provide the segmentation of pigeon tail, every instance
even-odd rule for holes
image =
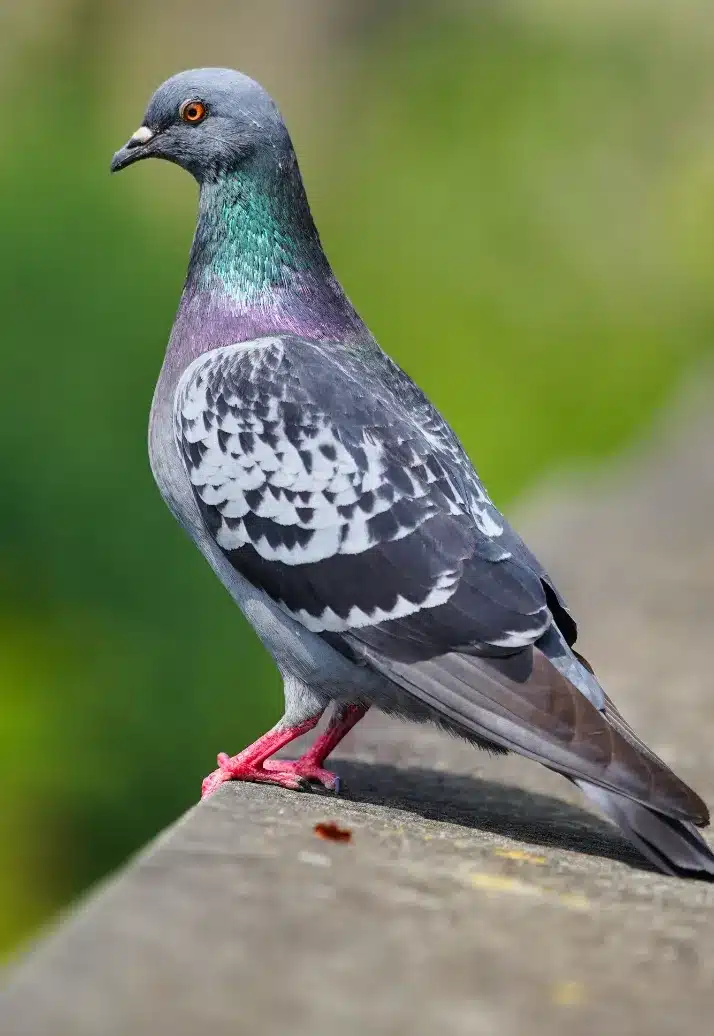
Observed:
[[[575,780],[576,784],[589,800],[618,827],[639,850],[659,871],[672,876],[714,881],[714,853],[692,823],[669,817],[623,796],[581,780]]]
[[[573,781],[622,831],[659,870],[667,874],[714,880],[714,854],[694,826],[706,826],[710,817],[703,801],[639,740],[605,695],[605,709],[599,710],[535,647],[504,658],[486,658],[453,652],[414,664],[404,664],[360,645],[354,632],[350,638],[372,666],[470,738],[477,736],[542,763]],[[402,704],[408,715],[408,700]]]

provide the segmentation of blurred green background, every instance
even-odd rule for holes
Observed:
[[[525,0],[380,3],[376,0],[146,1],[4,0],[0,13],[0,77],[4,121],[0,151],[0,310],[2,314],[0,587],[0,949],[6,949],[193,803],[219,748],[234,752],[273,722],[280,713],[280,682],[244,621],[162,504],[148,470],[145,442],[147,411],[182,282],[195,214],[195,185],[175,167],[151,162],[110,181],[108,159],[139,124],[146,100],[162,79],[186,66],[229,64],[259,78],[275,95],[291,128],[319,227],[336,271],[380,341],[427,389],[461,434],[498,502],[509,508],[518,494],[555,466],[585,466],[615,453],[644,427],[714,340],[714,21],[707,1]]]

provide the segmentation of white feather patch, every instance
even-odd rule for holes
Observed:
[[[348,449],[330,417],[307,405],[304,431],[292,420],[289,436],[282,408],[287,386],[276,382],[274,395],[259,398],[259,414],[254,411],[255,399],[244,401],[229,388],[236,363],[277,369],[283,360],[285,345],[280,338],[271,337],[217,349],[193,362],[182,376],[176,394],[176,437],[195,447],[186,462],[190,479],[205,504],[216,508],[223,519],[215,536],[223,550],[236,550],[250,543],[265,560],[297,565],[319,561],[337,554],[360,554],[375,544],[371,519],[390,510],[406,496],[415,500],[430,496],[438,482],[446,494],[439,505],[454,515],[470,514],[482,534],[496,538],[504,530],[494,517],[497,513],[476,478],[464,485],[456,485],[446,469],[437,474],[427,465],[427,455],[403,435],[395,436],[400,452],[401,479],[382,495],[376,491],[389,483],[391,461],[374,429],[364,428],[361,438]],[[298,527],[313,533],[307,544],[274,545],[274,538],[248,530],[243,520],[251,513],[282,528]],[[425,603],[418,606],[401,597],[388,617],[395,618],[444,601],[453,593],[453,584],[437,586]],[[427,425],[434,422],[433,412],[418,433],[432,445],[435,456],[456,452],[440,427],[436,432]],[[414,511],[414,519],[389,529],[389,540],[403,539],[436,511],[422,506]],[[343,628],[380,621],[388,616],[354,611]],[[342,628],[342,620],[326,613],[324,629]],[[220,408],[214,395],[218,384],[225,393]]]
[[[354,606],[344,619],[330,608],[325,608],[320,616],[316,617],[303,609],[294,613],[284,606],[286,611],[296,617],[304,625],[313,632],[343,632],[349,630],[378,624],[387,621],[404,617],[425,609],[431,608],[444,603],[452,596],[455,588],[455,576],[440,578],[438,585],[428,594],[424,601],[417,603],[411,601],[400,595],[392,609],[388,610],[377,608],[367,612]]]

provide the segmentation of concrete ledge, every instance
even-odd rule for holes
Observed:
[[[638,858],[609,827],[576,808],[546,796],[473,779],[353,763],[340,764],[354,798],[340,800],[259,786],[230,785],[185,816],[123,873],[88,902],[20,966],[1,1003],[1,1030],[13,1036],[120,1036],[162,1033],[184,1036],[220,1031],[302,1036],[375,1033],[523,1033],[593,1032],[673,1033],[671,1009],[676,1006],[677,1031],[688,1031],[714,1008],[714,988],[700,951],[711,942],[712,888],[663,878],[638,867]],[[353,833],[350,843],[333,843],[316,837],[314,824],[332,819]]]

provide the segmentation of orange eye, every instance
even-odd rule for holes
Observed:
[[[188,100],[183,102],[179,109],[179,114],[182,120],[190,124],[197,124],[204,120],[207,113],[206,107],[203,102],[196,100]]]

